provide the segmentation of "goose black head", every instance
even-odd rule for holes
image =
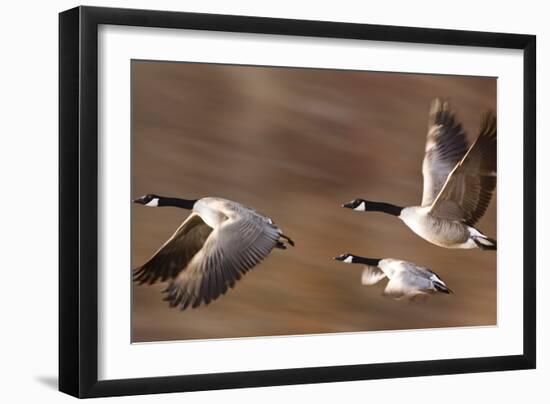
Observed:
[[[382,212],[396,216],[400,216],[401,212],[404,208],[403,207],[384,202],[368,201],[364,199],[358,198],[342,205],[342,207],[352,209],[358,211],[367,211]]]
[[[135,203],[141,204],[145,206],[152,207],[158,207],[159,205],[160,196],[153,194],[149,194],[142,196],[132,201]]]
[[[352,254],[348,253],[345,253],[343,254],[333,258],[338,261],[340,261],[346,263],[353,263],[356,261],[353,259],[357,258]]]
[[[194,205],[198,200],[189,200],[180,198],[168,197],[164,197],[153,194],[148,194],[134,200],[133,202],[149,207],[175,207],[189,210],[193,209]]]
[[[334,258],[334,259],[345,263],[352,264],[360,264],[372,266],[378,266],[381,259],[379,258],[370,258],[358,256],[354,255],[350,253],[346,253],[339,256],[335,257]]]
[[[343,208],[347,208],[359,211],[365,211],[367,208],[367,201],[363,199],[358,198],[353,200],[342,205]]]

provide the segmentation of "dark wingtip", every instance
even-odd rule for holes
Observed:
[[[449,102],[448,98],[437,97],[432,100],[430,104],[429,117],[429,125],[440,124],[454,120],[454,115]]]
[[[141,285],[147,282],[147,277],[143,267],[144,266],[133,269],[132,278],[133,281],[138,283],[138,285]]]
[[[484,113],[482,117],[481,122],[480,134],[486,136],[491,136],[496,137],[496,127],[497,123],[496,122],[497,118],[495,113],[492,109]]]

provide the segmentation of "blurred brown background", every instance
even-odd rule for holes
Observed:
[[[471,141],[476,137],[482,111],[496,108],[496,79],[489,78],[218,65],[205,64],[133,61],[133,198],[148,193],[194,199],[206,196],[219,196],[247,204],[270,217],[296,242],[296,248],[275,251],[241,280],[234,289],[207,306],[181,312],[162,301],[161,291],[166,285],[133,286],[133,342],[150,341],[442,327],[492,325],[496,323],[496,253],[487,251],[442,249],[417,237],[399,219],[379,213],[362,213],[340,208],[341,203],[359,197],[405,205],[420,204],[422,188],[421,170],[430,100],[437,96],[449,98]],[[336,263],[331,258],[346,251],[365,256],[400,258],[426,266],[437,272],[456,294],[433,297],[423,304],[392,300],[381,296],[386,280],[371,288],[360,285],[361,266]],[[151,209],[135,205],[133,209],[133,267],[143,263],[165,242],[190,212],[174,208]],[[490,237],[496,237],[496,194],[488,211],[477,227]]]

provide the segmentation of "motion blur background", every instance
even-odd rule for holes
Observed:
[[[402,206],[419,204],[423,185],[421,171],[430,101],[438,95],[449,99],[471,142],[476,138],[482,111],[496,108],[496,79],[492,78],[219,65],[141,61],[133,61],[133,198],[148,193],[194,199],[206,196],[218,196],[245,203],[272,218],[296,243],[296,247],[285,251],[277,250],[236,284],[235,288],[207,306],[181,312],[163,303],[161,291],[166,285],[133,286],[133,342],[193,339],[488,325],[496,325],[496,253],[487,251],[442,249],[417,237],[397,219],[380,213],[362,213],[340,208],[341,203],[357,197],[392,202]],[[449,296],[434,296],[422,304],[391,300],[381,295],[386,282],[368,288],[360,284],[361,267],[334,262],[331,258],[346,251],[365,256],[400,258],[424,265],[437,272],[455,293]],[[133,206],[133,268],[141,264],[157,250],[187,216],[189,212],[173,208],[155,209]],[[488,211],[476,226],[490,237],[496,237],[496,194]]]

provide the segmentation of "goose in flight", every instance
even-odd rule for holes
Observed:
[[[438,293],[449,294],[452,292],[441,279],[437,274],[427,268],[406,261],[389,258],[382,259],[362,257],[347,253],[334,258],[336,260],[352,264],[360,264],[364,266],[362,277],[362,284],[368,286],[373,285],[385,278],[389,279],[386,287],[384,291],[384,295],[399,299],[405,297],[413,300],[419,296],[425,296]]]
[[[387,213],[398,217],[415,233],[426,240],[441,247],[463,249],[479,248],[485,250],[496,250],[496,241],[486,236],[474,227],[486,211],[496,185],[496,137],[497,131],[495,114],[490,111],[483,116],[479,134],[475,142],[468,148],[465,133],[461,124],[456,122],[454,115],[447,102],[436,99],[432,102],[429,117],[429,124],[422,170],[424,180],[421,206],[404,207],[382,202],[374,202],[363,199],[356,199],[343,205],[343,207],[359,211],[377,211]]]
[[[163,291],[170,307],[178,307],[182,310],[208,304],[222,295],[230,288],[248,271],[257,265],[270,253],[273,248],[286,249],[288,245],[294,246],[294,242],[279,229],[271,219],[242,204],[221,198],[207,197],[196,200],[163,197],[156,195],[148,194],[133,201],[148,207],[172,206],[193,211],[174,233],[146,263],[134,270],[133,279],[140,284],[150,284],[160,281],[170,283]]]

